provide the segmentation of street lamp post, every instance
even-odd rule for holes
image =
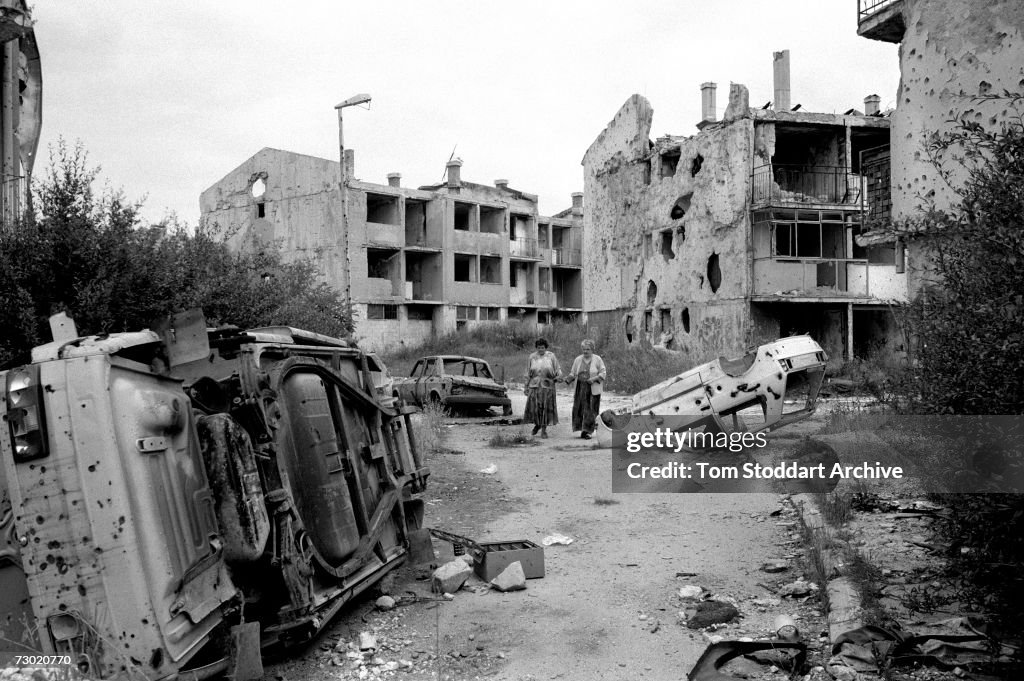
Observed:
[[[351,271],[351,250],[349,246],[348,191],[348,174],[345,156],[345,150],[343,132],[343,108],[371,102],[371,95],[362,92],[345,100],[335,106],[337,112],[340,168],[340,186],[342,209],[342,217],[341,224],[345,241],[344,245],[346,253],[345,293],[346,301],[351,303],[351,287],[350,283]]]

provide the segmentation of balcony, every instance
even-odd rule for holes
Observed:
[[[817,166],[810,168],[803,166],[774,164],[759,166],[752,171],[752,207],[775,206],[859,206],[861,191],[859,176],[849,174],[843,166]]]
[[[540,253],[539,243],[537,239],[527,238],[516,238],[510,240],[510,256],[514,258],[531,259],[540,260],[542,257]]]
[[[797,298],[870,298],[869,271],[867,259],[763,257],[754,259],[754,296],[789,296]]]
[[[551,255],[551,264],[554,266],[563,266],[578,267],[582,265],[582,250],[557,248],[552,250]]]
[[[871,39],[898,44],[902,39],[905,32],[905,22],[903,16],[903,0],[858,0],[858,35]]]

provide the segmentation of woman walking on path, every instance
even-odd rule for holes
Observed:
[[[555,384],[561,375],[561,371],[557,358],[548,351],[548,342],[543,338],[538,338],[535,343],[536,351],[530,355],[529,359],[526,386],[527,399],[523,422],[535,424],[531,434],[536,435],[539,431],[542,438],[548,438],[547,426],[557,424],[558,420],[555,396]]]
[[[581,431],[581,439],[589,439],[596,428],[596,419],[599,412],[603,385],[606,378],[606,367],[602,359],[594,353],[594,341],[584,340],[581,344],[582,354],[576,357],[566,382],[576,381],[572,413],[572,431]]]

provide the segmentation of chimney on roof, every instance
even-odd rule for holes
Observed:
[[[456,158],[451,160],[446,164],[447,170],[447,186],[451,189],[456,189],[461,187],[461,167],[463,163],[461,159]]]
[[[712,82],[706,82],[701,84],[702,118],[702,122],[714,122],[716,119],[716,83]]]
[[[388,185],[391,187],[400,187],[401,173],[389,173],[387,175]]]
[[[497,179],[493,181],[496,188],[504,190],[508,189],[509,180],[505,179]]]
[[[774,107],[775,111],[789,111],[791,106],[790,91],[790,54],[788,49],[782,51],[773,53],[774,57],[773,71],[774,81]]]
[[[880,110],[880,96],[873,94],[864,98],[865,115],[870,116],[878,114]]]
[[[583,215],[583,198],[584,196],[582,192],[574,192],[571,194],[572,202],[572,215]]]

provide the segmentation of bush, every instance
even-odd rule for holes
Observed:
[[[317,281],[317,269],[310,260],[285,264],[274,248],[261,253],[233,253],[223,241],[202,230],[194,233],[171,218],[158,225],[145,226],[139,214],[141,204],[127,202],[121,194],[107,191],[98,197],[92,189],[100,171],[89,167],[82,145],[70,149],[61,141],[51,153],[51,164],[44,179],[33,188],[36,213],[15,224],[0,225],[0,350],[0,365],[27,361],[30,348],[50,340],[48,316],[63,311],[73,318],[81,335],[144,329],[166,314],[201,307],[212,325],[233,324],[244,328],[265,325],[291,325],[334,336],[343,336],[353,329],[349,307],[335,289]]]

